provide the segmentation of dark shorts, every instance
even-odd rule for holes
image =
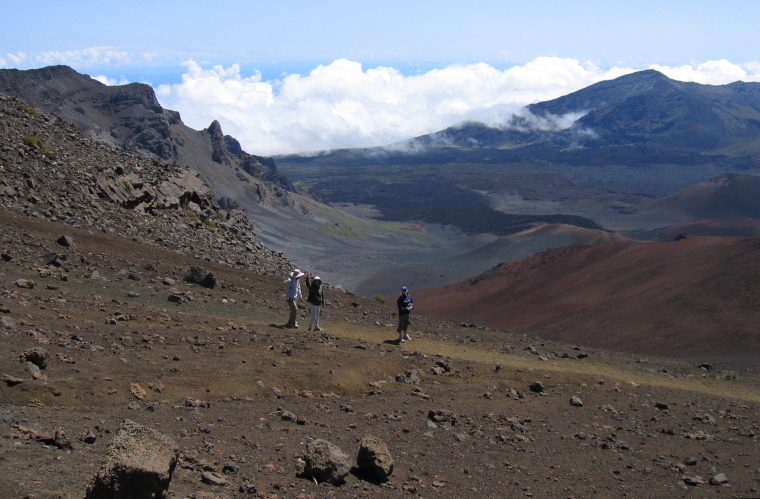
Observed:
[[[405,332],[406,332],[410,323],[410,318],[411,314],[399,314],[399,321],[397,331],[398,333]]]

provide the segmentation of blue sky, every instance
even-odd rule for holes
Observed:
[[[676,79],[719,85],[737,80],[760,81],[760,37],[756,36],[760,5],[756,0],[714,1],[498,1],[494,0],[448,1],[290,1],[82,1],[0,0],[3,21],[0,33],[0,67],[27,69],[62,63],[111,85],[138,81],[152,85],[165,108],[179,110],[185,123],[199,130],[218,118],[225,133],[238,137],[246,151],[263,155],[347,147],[382,145],[437,130],[468,118],[496,121],[528,103],[557,97],[599,81],[642,69],[655,68]]]

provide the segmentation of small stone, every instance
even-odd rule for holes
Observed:
[[[226,486],[228,480],[218,473],[214,472],[203,472],[201,476],[202,482],[210,485],[219,486]]]
[[[23,382],[23,380],[19,378],[17,378],[7,374],[3,374],[1,378],[0,377],[0,381],[4,382],[9,386],[14,386]]]
[[[238,472],[239,471],[239,467],[235,462],[229,461],[231,462],[228,462],[223,465],[222,472],[226,474],[233,474]]]
[[[33,281],[25,279],[19,279],[14,282],[14,283],[17,287],[25,289],[33,289],[36,285],[37,284]]]
[[[685,476],[681,479],[688,485],[693,486],[697,486],[704,485],[705,482],[703,478],[699,476]]]
[[[583,402],[580,398],[576,396],[572,396],[569,402],[571,406],[578,407],[583,407],[584,403]]]
[[[69,450],[73,448],[72,442],[68,439],[63,430],[57,430],[55,434],[54,441],[54,445],[60,449]]]
[[[247,482],[240,485],[239,490],[240,493],[248,495],[256,494],[257,493],[257,489],[254,484],[248,483]]]
[[[723,485],[729,482],[729,481],[727,477],[724,473],[719,473],[715,475],[710,479],[710,484],[715,485]]]
[[[130,393],[134,396],[139,400],[143,400],[147,397],[147,392],[145,390],[140,384],[136,383],[131,383],[130,388]]]

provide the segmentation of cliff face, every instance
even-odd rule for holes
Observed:
[[[292,205],[288,193],[292,188],[291,183],[279,174],[273,160],[252,155],[244,152],[236,139],[224,135],[219,121],[214,121],[207,130],[197,131],[185,126],[178,112],[162,108],[150,86],[138,83],[118,86],[107,86],[66,66],[52,66],[33,70],[0,70],[0,93],[20,98],[36,108],[56,115],[75,124],[86,136],[95,141],[119,146],[128,151],[147,157],[155,157],[177,166],[186,166],[198,171],[211,188],[216,199],[237,206],[245,207],[253,204],[276,205]]]

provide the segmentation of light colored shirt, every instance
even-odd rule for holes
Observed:
[[[289,277],[285,282],[285,288],[286,300],[302,299],[302,293],[300,284],[299,279]]]

